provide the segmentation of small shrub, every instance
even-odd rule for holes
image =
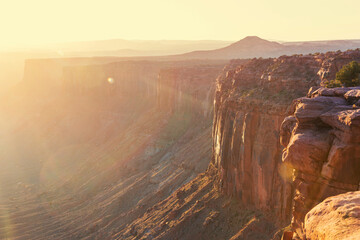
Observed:
[[[354,61],[353,61],[348,64],[342,67],[342,69],[338,72],[336,74],[336,80],[338,80],[347,87],[356,86],[358,86],[360,83],[359,75],[360,73],[360,66],[358,62]]]
[[[331,88],[342,87],[342,83],[338,80],[332,80],[330,81],[326,81],[323,83],[324,87],[329,88]]]
[[[325,81],[323,85],[328,88],[340,87],[344,86],[347,87],[351,87],[360,85],[360,65],[357,61],[353,61],[348,64],[343,66],[341,70],[336,73],[336,77],[335,80]]]

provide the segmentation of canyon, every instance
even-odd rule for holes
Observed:
[[[1,105],[2,122],[1,161],[1,217],[2,221],[0,238],[23,239],[112,239],[114,235],[124,229],[128,222],[142,215],[149,207],[171,195],[178,187],[188,182],[198,174],[206,170],[211,154],[211,126],[213,91],[216,77],[226,63],[222,61],[154,62],[132,61],[96,64],[68,59],[47,61],[42,59],[27,61],[24,81],[3,98]]]
[[[23,81],[3,97],[0,105],[2,118],[0,125],[2,130],[1,147],[1,190],[0,195],[1,219],[0,238],[23,239],[270,239],[279,239],[283,234],[294,234],[294,239],[319,235],[313,222],[320,221],[312,208],[328,197],[359,189],[359,162],[356,157],[358,149],[357,145],[359,88],[328,89],[319,87],[326,81],[333,79],[341,67],[353,60],[360,61],[360,50],[333,52],[263,58],[226,60],[208,58],[192,59],[151,58],[147,59],[91,58],[35,59],[26,61]],[[350,210],[349,220],[356,218],[356,210]],[[268,43],[271,50],[277,43]]]

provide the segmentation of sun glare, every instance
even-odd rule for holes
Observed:
[[[107,80],[109,84],[113,84],[114,83],[114,79],[111,77],[110,76]]]

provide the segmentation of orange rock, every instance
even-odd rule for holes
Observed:
[[[328,198],[316,206],[306,215],[305,222],[305,229],[306,239],[317,240],[351,240],[360,239],[360,190],[355,192],[350,192]]]
[[[327,197],[332,196],[349,191],[354,191],[358,189],[360,178],[360,139],[359,135],[360,131],[360,110],[351,106],[354,100],[349,98],[350,94],[356,94],[356,88],[340,88],[328,89],[320,88],[311,94],[310,98],[302,98],[295,101],[295,106],[294,115],[296,118],[296,124],[289,125],[289,117],[282,123],[282,135],[284,140],[282,142],[286,148],[283,155],[283,162],[296,170],[294,176],[294,182],[295,194],[294,198],[292,227],[300,237],[304,237],[303,224],[306,213],[313,207]],[[288,127],[293,125],[293,129]]]

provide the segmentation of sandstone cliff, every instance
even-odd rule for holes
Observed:
[[[321,201],[327,197],[350,191],[354,191],[359,188],[360,176],[360,153],[359,138],[358,134],[360,130],[360,111],[358,102],[360,98],[360,88],[337,88],[331,89],[321,88],[315,91],[310,91],[308,97],[301,98],[294,101],[292,115],[286,118],[282,124],[281,135],[281,142],[286,147],[284,151],[283,158],[284,163],[295,170],[293,175],[294,181],[293,185],[295,189],[292,226],[300,237],[304,237],[303,226],[305,215],[308,211]],[[330,238],[310,238],[313,239],[332,239]]]
[[[282,147],[279,143],[281,121],[292,111],[290,107],[292,99],[305,95],[311,86],[319,86],[322,81],[334,78],[336,72],[345,64],[353,60],[360,60],[360,50],[342,52],[330,52],[325,54],[284,56],[274,59],[254,59],[244,64],[233,61],[225,68],[223,74],[218,78],[216,87],[214,113],[213,138],[213,153],[212,164],[216,167],[219,185],[223,192],[240,199],[245,203],[254,206],[259,209],[268,210],[276,214],[278,223],[287,223],[291,215],[294,188],[291,169],[282,164]],[[295,123],[290,121],[289,124],[283,124],[283,128],[292,128]],[[284,138],[290,138],[287,134]]]

